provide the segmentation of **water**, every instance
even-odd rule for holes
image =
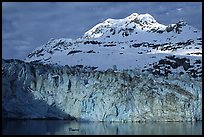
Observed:
[[[5,134],[11,134],[34,135],[102,135],[100,134],[107,135],[202,135],[202,122],[159,122],[137,123],[125,123],[115,122],[111,123],[107,122],[72,122],[64,120],[3,120],[2,129],[3,136]]]

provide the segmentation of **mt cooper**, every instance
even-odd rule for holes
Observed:
[[[103,22],[98,24],[86,32],[82,37],[75,40],[62,38],[60,39],[51,39],[45,44],[30,53],[24,61],[15,59],[7,60],[2,59],[2,105],[4,118],[29,119],[73,119],[81,121],[184,121],[193,121],[202,120],[202,36],[202,32],[182,21],[172,24],[166,26],[159,23],[149,14],[140,14],[134,13],[123,19],[108,19]]]

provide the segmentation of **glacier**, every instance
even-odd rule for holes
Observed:
[[[191,79],[189,75],[183,75],[179,78],[178,75],[169,75],[168,77],[160,76],[159,77],[149,73],[141,73],[137,70],[132,70],[114,71],[112,68],[105,71],[99,71],[94,68],[81,66],[70,67],[68,66],[63,66],[46,65],[34,62],[28,63],[18,60],[3,60],[2,79],[2,95],[3,117],[6,118],[29,119],[48,119],[52,118],[61,119],[72,119],[80,121],[122,121],[124,122],[131,121],[193,121],[202,120],[202,83],[201,78],[195,78]]]

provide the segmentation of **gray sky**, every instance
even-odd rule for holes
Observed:
[[[80,37],[87,31],[97,24],[109,18],[117,19],[126,17],[133,13],[137,13],[141,14],[148,13],[152,15],[159,23],[166,25],[173,23],[175,23],[180,20],[184,20],[190,25],[202,31],[202,2],[3,2],[2,5],[2,57],[6,59],[10,58],[25,59],[27,55],[39,46],[43,45],[51,38],[71,38],[75,39]]]

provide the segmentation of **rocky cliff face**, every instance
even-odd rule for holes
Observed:
[[[44,64],[33,62],[28,63],[18,60],[2,60],[2,96],[3,118],[17,118],[21,119],[28,118],[47,118],[70,119],[74,119],[88,121],[189,121],[202,120],[202,77],[192,78],[188,73],[182,74],[184,75],[173,74],[165,76],[156,76],[149,72],[142,73],[136,69],[117,71],[110,69],[103,71],[96,70],[94,67],[85,67],[81,65],[71,67],[67,66],[59,66]]]

